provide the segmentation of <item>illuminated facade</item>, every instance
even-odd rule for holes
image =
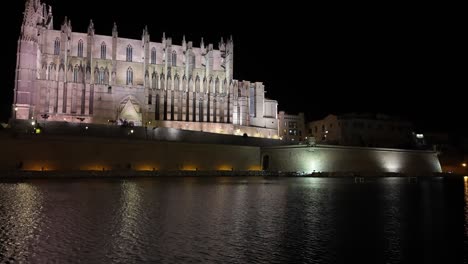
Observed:
[[[384,115],[366,114],[353,114],[334,115],[330,114],[323,119],[308,123],[308,128],[309,136],[315,137],[315,141],[320,144],[342,145],[349,146],[382,147],[399,148],[407,148],[414,147],[414,139],[412,131],[413,127],[410,122]]]
[[[37,0],[27,0],[18,47],[13,112],[13,119],[46,119],[50,121],[80,122],[101,124],[124,123],[140,126],[157,126],[217,133],[234,134],[274,138],[278,136],[277,101],[266,99],[264,85],[260,82],[237,81],[233,79],[233,40],[220,41],[217,50],[210,44],[204,45],[203,38],[199,47],[194,47],[191,41],[182,40],[181,45],[174,45],[171,38],[163,36],[161,42],[152,42],[147,28],[143,29],[142,39],[138,40],[118,37],[117,27],[114,23],[111,36],[97,35],[91,20],[86,33],[73,32],[71,22],[66,17],[59,30],[53,30],[52,8]]]
[[[281,110],[278,115],[279,123],[279,135],[284,141],[289,142],[300,142],[305,140],[306,136],[305,130],[305,126],[304,113],[300,113],[297,115],[288,114]]]

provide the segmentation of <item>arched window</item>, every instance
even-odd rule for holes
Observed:
[[[73,73],[73,82],[78,82],[78,78],[79,66],[77,65],[75,65]]]
[[[53,63],[52,62],[49,66],[48,71],[48,80],[55,80],[56,68],[55,64]]]
[[[153,47],[151,51],[151,64],[156,64],[156,48]]]
[[[60,51],[60,42],[59,38],[56,38],[55,42],[54,43],[54,55],[59,55]]]
[[[173,51],[172,54],[172,66],[175,66],[173,67],[177,66],[177,55],[176,51]]]
[[[128,85],[132,85],[133,83],[133,71],[131,67],[130,66],[127,70],[127,74],[126,83]]]
[[[80,39],[78,43],[78,47],[77,56],[79,57],[83,57],[83,40]]]
[[[148,98],[148,105],[151,105],[152,103],[152,95],[153,94],[149,93]]]
[[[155,109],[155,120],[160,120],[160,113],[159,115],[160,109],[160,103],[159,94],[156,94]]]
[[[196,55],[192,54],[189,57],[189,67],[188,72],[189,76],[190,76],[195,68],[195,56]]]
[[[132,62],[133,49],[131,45],[128,45],[126,51],[126,61],[131,62]]]
[[[104,84],[105,76],[105,71],[103,67],[102,66],[99,70],[98,83],[99,84]]]
[[[106,59],[106,46],[105,42],[102,42],[101,47],[101,59]]]

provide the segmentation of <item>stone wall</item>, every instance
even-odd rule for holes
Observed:
[[[120,170],[124,169],[141,170],[202,170],[206,171],[223,170],[237,170],[242,171],[259,170],[260,147],[208,144],[200,144],[173,142],[124,139],[112,138],[108,139],[102,138],[80,137],[40,136],[27,136],[23,135],[13,138],[9,135],[0,135],[0,143],[2,150],[0,157],[0,170],[8,171],[21,169],[26,170]]]
[[[432,173],[441,172],[441,167],[436,152],[426,151],[374,148],[367,148],[336,146],[329,146],[321,145],[310,147],[303,145],[297,146],[288,146],[268,147],[262,148],[262,166],[271,171],[292,171],[309,173],[314,172],[366,172],[370,173],[377,172],[408,173]]]

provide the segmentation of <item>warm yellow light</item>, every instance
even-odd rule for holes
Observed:
[[[261,171],[261,166],[257,165],[252,165],[254,166],[250,166],[248,170],[251,171]]]
[[[462,163],[462,167],[466,167],[468,165],[466,163]]]
[[[14,110],[17,111],[18,111],[18,107],[15,107]]]
[[[196,171],[197,169],[198,168],[192,165],[186,165],[182,167],[182,170],[187,171]]]
[[[38,134],[42,133],[41,132],[41,130],[42,129],[39,128],[35,129],[35,133]]]
[[[31,125],[35,126],[33,125],[37,124],[33,121],[32,123],[31,121]]]
[[[222,171],[230,171],[232,170],[232,166],[228,165],[220,165],[217,169],[217,170]]]

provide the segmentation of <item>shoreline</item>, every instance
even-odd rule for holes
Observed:
[[[290,177],[299,178],[303,177],[312,178],[348,178],[352,179],[377,178],[406,178],[411,179],[440,177],[447,178],[463,178],[464,175],[449,173],[430,173],[426,174],[402,173],[362,172],[318,172],[310,173],[296,172],[266,171],[175,171],[147,171],[125,170],[106,170],[102,171],[0,171],[0,180],[31,179],[105,179],[120,178],[124,179],[141,178],[162,178],[166,177],[170,178],[187,177],[230,177],[234,178],[241,177],[254,177],[285,178]]]

